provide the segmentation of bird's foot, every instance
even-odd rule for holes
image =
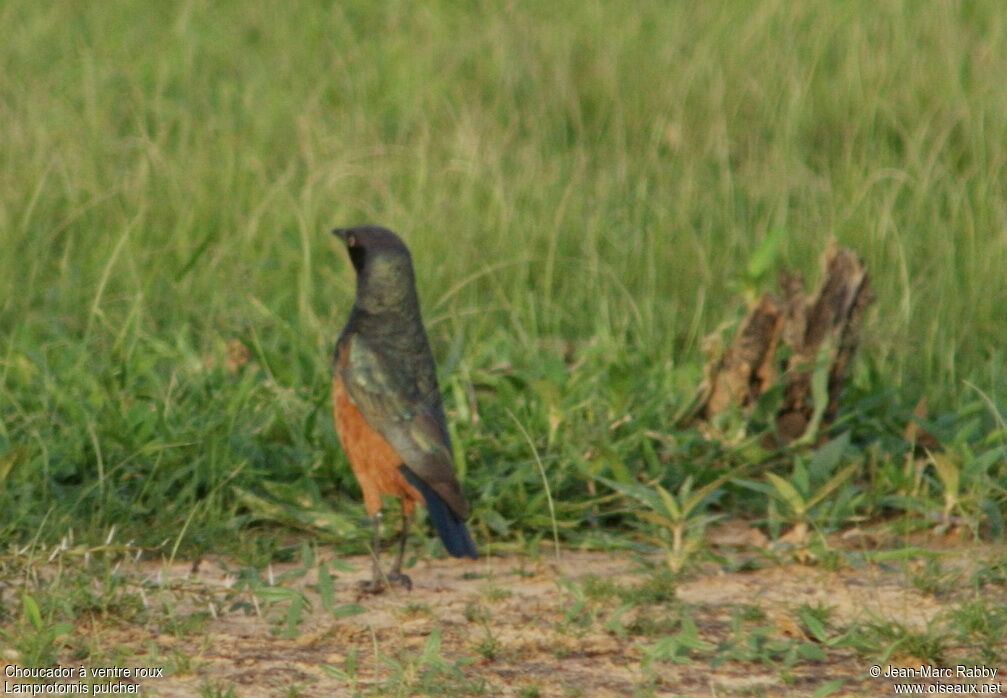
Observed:
[[[367,595],[375,595],[383,593],[387,587],[382,579],[375,579],[373,580],[368,580],[360,581],[357,586],[358,595],[357,596],[358,600]]]
[[[408,591],[412,589],[412,583],[410,577],[404,574],[391,572],[383,577],[359,582],[358,587],[358,598],[368,595],[376,595],[382,593],[392,586],[399,586],[404,588]]]
[[[412,591],[412,583],[409,576],[400,572],[392,572],[387,575],[388,582],[393,585],[401,586],[408,591]]]

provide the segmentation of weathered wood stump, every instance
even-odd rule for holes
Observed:
[[[810,299],[805,295],[803,278],[798,273],[785,272],[781,274],[779,295],[765,293],[750,310],[731,343],[708,361],[697,414],[705,421],[734,406],[747,410],[770,388],[779,383],[783,387],[782,399],[775,418],[778,437],[784,444],[805,436],[812,438],[835,418],[843,384],[859,341],[859,328],[864,310],[873,300],[866,269],[857,254],[831,242],[822,257],[822,280]]]

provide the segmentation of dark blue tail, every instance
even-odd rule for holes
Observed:
[[[468,557],[474,559],[478,558],[477,550],[464,521],[453,511],[435,490],[403,464],[400,470],[409,483],[418,489],[422,495],[426,503],[430,519],[449,554],[455,557]]]

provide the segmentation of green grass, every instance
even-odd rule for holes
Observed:
[[[798,519],[814,533],[866,518],[905,514],[919,526],[962,521],[979,535],[1002,533],[1007,468],[1003,272],[1007,265],[1007,9],[989,2],[638,3],[631,9],[616,3],[321,3],[41,4],[16,0],[0,6],[0,23],[17,28],[0,49],[0,118],[0,510],[0,541],[52,545],[72,529],[79,540],[101,541],[115,525],[119,536],[174,556],[228,550],[257,565],[285,554],[281,536],[293,529],[359,551],[367,544],[357,491],[330,423],[327,355],[352,302],[353,272],[327,231],[332,225],[376,221],[402,232],[413,249],[425,315],[439,364],[459,466],[474,505],[473,525],[482,544],[531,550],[553,538],[604,545],[668,544],[667,530],[639,518],[640,508],[611,498],[601,478],[625,484],[640,476],[680,493],[687,473],[702,487],[731,467],[759,463],[795,483],[800,502],[747,470],[695,506],[685,536],[701,533],[709,508],[762,518],[772,534]],[[851,434],[839,455],[766,453],[752,440],[721,447],[671,423],[701,378],[701,337],[740,315],[741,291],[771,280],[747,278],[748,259],[769,232],[784,231],[777,265],[814,272],[817,256],[832,235],[864,256],[876,294],[836,435]],[[919,396],[930,399],[929,428],[950,448],[944,467],[915,468],[904,459],[903,429]],[[817,501],[818,488],[851,463],[856,471]],[[548,476],[556,511],[551,514],[537,460]]]

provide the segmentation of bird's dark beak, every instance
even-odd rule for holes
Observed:
[[[345,228],[335,228],[330,232],[344,242],[346,241],[346,235],[349,229]]]

